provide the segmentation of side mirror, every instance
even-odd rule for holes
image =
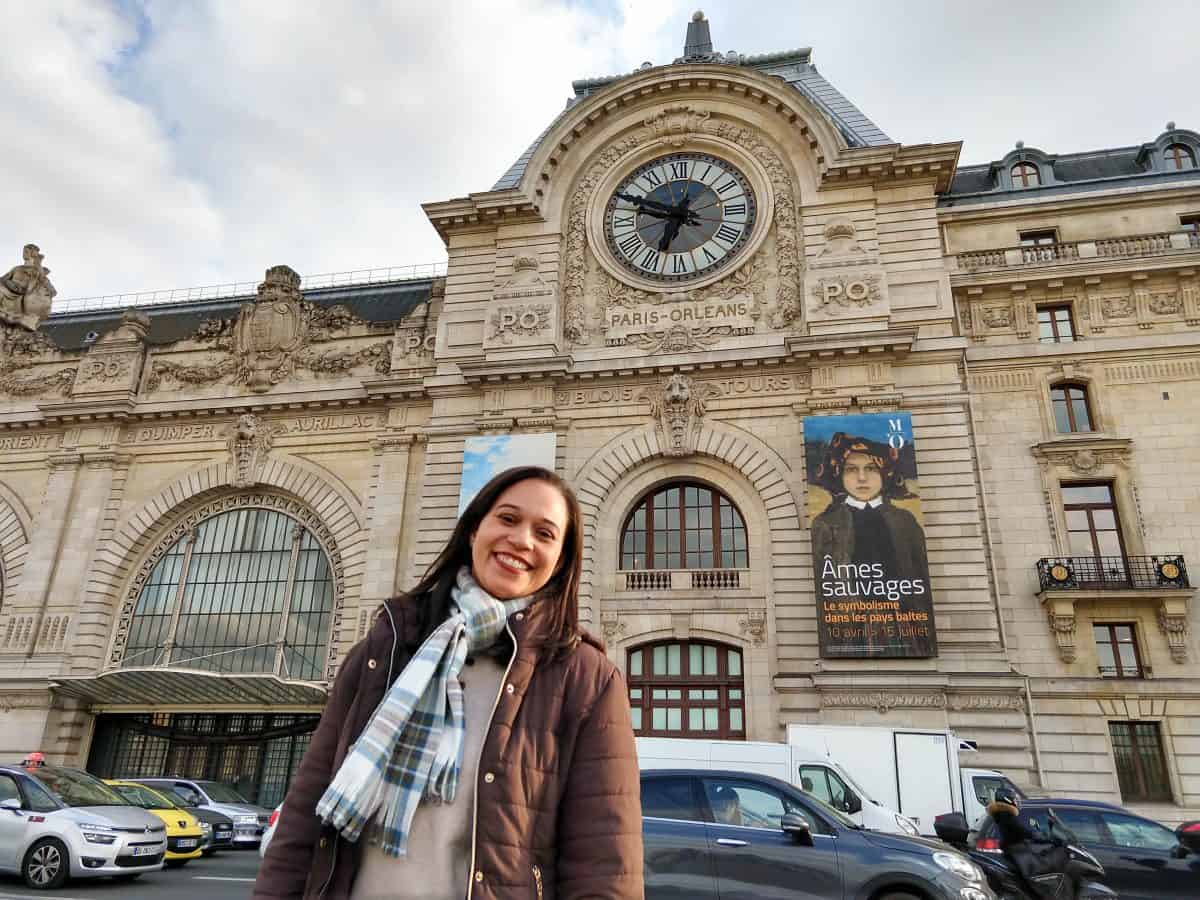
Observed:
[[[934,831],[939,838],[949,844],[956,845],[966,845],[970,830],[966,818],[962,813],[955,812],[936,816],[934,820]]]
[[[846,813],[855,814],[861,811],[863,807],[862,802],[858,795],[852,792],[848,791],[846,795],[844,804]]]
[[[1191,855],[1192,851],[1185,845],[1181,843],[1172,848],[1171,853],[1172,858],[1182,859]]]
[[[811,846],[813,842],[811,834],[811,826],[805,818],[795,813],[785,813],[781,819],[781,829],[799,843]]]
[[[16,798],[10,798],[0,801],[0,809],[7,810],[17,813],[21,810],[21,801]]]
[[[1182,846],[1196,853],[1200,853],[1200,820],[1183,822],[1175,831],[1177,838]]]

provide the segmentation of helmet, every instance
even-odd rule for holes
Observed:
[[[1002,786],[995,791],[993,798],[995,802],[1006,804],[1020,809],[1020,799],[1017,793],[1007,786]]]

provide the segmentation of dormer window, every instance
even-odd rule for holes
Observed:
[[[1192,150],[1184,144],[1176,143],[1168,146],[1163,152],[1164,168],[1168,171],[1190,170],[1196,168],[1196,159]]]
[[[1026,162],[1014,164],[1010,172],[1014,188],[1022,189],[1039,186],[1041,182],[1040,174],[1036,165]]]

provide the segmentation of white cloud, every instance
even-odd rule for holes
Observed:
[[[487,189],[562,108],[574,79],[631,70],[645,60],[668,62],[680,53],[691,7],[675,2],[554,3],[535,0],[417,3],[384,0],[207,2],[48,0],[11,15],[0,65],[0,113],[8,128],[0,159],[0,271],[17,262],[24,242],[40,243],[62,297],[258,279],[266,267],[282,261],[306,273],[431,262],[445,253],[418,204]],[[819,69],[891,135],[907,143],[964,139],[964,163],[999,158],[1017,138],[1055,153],[1151,140],[1167,119],[1200,129],[1191,73],[1191,37],[1200,27],[1200,3],[1164,0],[1151,13],[1130,4],[1078,2],[1049,5],[1031,0],[888,3],[878,0],[827,6],[721,1],[705,4],[717,49],[752,53],[812,44]]]

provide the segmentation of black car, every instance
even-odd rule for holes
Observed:
[[[878,900],[995,900],[978,866],[940,841],[864,830],[843,814],[780,780],[762,775],[722,771],[648,770],[641,774],[646,900]]]
[[[209,824],[212,828],[212,840],[203,850],[203,855],[208,856],[220,849],[230,849],[233,844],[234,823],[230,817],[206,808],[183,804],[189,813],[201,821]]]
[[[1105,881],[1124,900],[1197,900],[1200,896],[1200,854],[1181,843],[1179,835],[1167,827],[1117,806],[1101,802],[1058,798],[1039,798],[1021,803],[1021,818],[1032,828],[1047,834],[1048,824],[1047,810],[1052,807],[1060,820],[1073,832],[1082,846],[1098,858],[1106,872]],[[972,837],[976,850],[999,853],[999,832],[990,816],[986,815],[976,823]]]

